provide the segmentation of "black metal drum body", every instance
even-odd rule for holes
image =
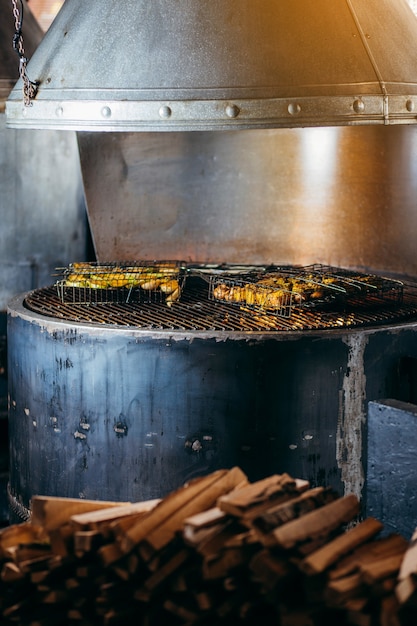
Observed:
[[[10,487],[12,507],[22,518],[30,510],[30,498],[36,494],[124,501],[135,501],[162,496],[191,478],[221,467],[241,466],[252,480],[283,470],[308,479],[314,484],[329,484],[341,491],[362,493],[364,478],[362,439],[368,400],[383,397],[397,397],[402,384],[398,377],[399,363],[404,355],[417,359],[417,336],[414,323],[363,330],[249,333],[153,331],[71,323],[26,311],[19,296],[10,303],[8,312],[10,431],[11,452]]]

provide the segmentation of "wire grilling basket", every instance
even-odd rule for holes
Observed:
[[[141,261],[133,263],[74,263],[65,268],[61,269],[61,277],[56,283],[58,295],[62,302],[69,302],[75,304],[138,303],[164,302],[169,306],[180,299],[185,279],[185,269],[182,263],[175,261],[163,261],[153,262]]]
[[[323,265],[316,264],[302,267],[268,267],[261,270],[255,268],[245,274],[221,272],[209,276],[209,299],[236,304],[282,317],[290,317],[294,309],[341,310],[352,308],[365,307],[369,308],[390,303],[397,305],[401,304],[403,297],[403,283],[399,281]]]
[[[188,265],[179,261],[140,261],[133,263],[74,263],[60,270],[60,277],[56,284],[59,298],[63,303],[82,304],[164,303],[169,306],[179,301],[185,288],[186,277],[200,277],[208,283],[208,298],[212,301],[225,303],[288,319],[294,310],[306,309],[322,311],[358,309],[362,307],[371,308],[380,305],[400,305],[403,299],[403,283],[396,280],[334,267],[316,264],[307,266],[252,266],[230,265],[213,266],[207,265]]]

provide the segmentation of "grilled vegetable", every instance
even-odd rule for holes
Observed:
[[[159,263],[147,265],[123,266],[99,265],[92,263],[73,263],[69,269],[74,271],[69,271],[62,282],[62,286],[69,287],[99,290],[127,288],[125,289],[139,288],[146,291],[153,292],[159,290],[167,296],[166,301],[170,304],[180,298],[181,290],[178,278],[179,274],[179,267],[175,262]]]

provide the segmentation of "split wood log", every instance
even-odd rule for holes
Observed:
[[[230,470],[220,470],[202,478],[195,479],[183,487],[170,494],[165,498],[150,512],[130,528],[119,538],[122,550],[126,553],[131,551],[136,545],[145,540],[152,545],[159,546],[154,549],[159,549],[168,543],[180,528],[185,519],[215,505],[217,498],[248,479],[238,467]]]
[[[322,573],[342,557],[381,532],[383,528],[383,524],[373,518],[369,518],[350,529],[311,554],[301,562],[300,567],[306,574],[317,574]]]
[[[123,503],[78,499],[53,497],[51,496],[34,496],[31,501],[31,520],[33,524],[43,527],[47,532],[60,527],[65,523],[69,521],[72,516],[76,514],[94,511],[111,507],[120,507],[129,503]]]
[[[117,507],[104,508],[96,510],[91,510],[87,512],[71,515],[70,519],[70,523],[82,530],[98,530],[102,531],[103,527],[109,526],[114,522],[120,521],[123,518],[129,518],[132,522],[138,521],[141,517],[155,508],[160,503],[161,499],[154,499],[132,504],[121,505]]]
[[[407,540],[402,536],[398,534],[392,534],[386,537],[378,538],[359,547],[350,554],[343,558],[330,570],[328,574],[330,579],[336,579],[350,574],[358,570],[362,563],[373,562],[391,556],[398,554],[403,554],[407,548],[408,544]]]
[[[287,474],[275,475],[248,485],[219,498],[218,505],[221,510],[227,513],[243,519],[249,520],[260,515],[261,513],[279,502],[283,502],[297,496],[303,491],[308,489],[309,482],[299,479],[294,479]]]
[[[359,514],[359,502],[357,498],[353,493],[349,495],[338,499],[313,511],[309,512],[304,515],[277,528],[261,539],[266,547],[276,546],[288,550],[295,547],[297,544],[316,539],[320,537],[326,537],[332,532],[351,521]]]
[[[408,575],[408,576],[401,578],[396,586],[395,590],[395,594],[398,601],[401,606],[412,606],[417,608],[417,575],[413,574]]]
[[[260,515],[252,519],[252,526],[260,532],[267,534],[277,527],[303,515],[308,512],[327,504],[339,497],[338,494],[329,488],[318,487],[313,489],[309,489],[289,500],[274,506],[273,505]]]
[[[407,547],[400,569],[398,579],[402,580],[412,575],[417,575],[417,530],[412,535],[410,543]]]
[[[329,581],[325,588],[324,595],[325,600],[332,606],[340,607],[344,605],[347,600],[360,596],[364,592],[366,587],[359,572],[338,579]]]
[[[397,577],[399,572],[404,555],[405,552],[390,556],[380,560],[361,564],[360,569],[362,579],[369,587],[380,581],[386,578],[393,576]]]
[[[173,540],[177,532],[181,530],[185,519],[195,514],[212,507],[222,495],[228,493],[239,485],[240,486],[245,478],[245,476],[239,468],[234,468],[229,471],[225,471],[218,474],[216,479],[204,487],[189,500],[172,512],[170,516],[156,527],[151,530],[143,540],[150,547],[152,551],[157,552],[165,547],[169,542]],[[131,538],[134,533],[133,528],[126,534]],[[189,487],[183,490],[191,488],[191,483]]]

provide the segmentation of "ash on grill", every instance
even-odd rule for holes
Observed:
[[[246,274],[229,275],[223,272],[209,277],[210,288],[209,295],[211,299],[232,303],[284,317],[290,317],[294,307],[323,310],[344,310],[364,306],[368,308],[380,304],[385,305],[390,302],[394,304],[401,304],[403,297],[403,283],[399,281],[322,265],[313,265],[304,267],[271,267],[260,270],[255,269]]]
[[[164,302],[169,306],[180,298],[185,278],[184,265],[176,261],[162,261],[154,262],[140,261],[133,263],[91,263],[87,262],[70,264],[67,268],[61,269],[61,278],[56,284],[59,296],[62,302],[70,302],[74,304],[94,303],[98,304],[138,302]]]

